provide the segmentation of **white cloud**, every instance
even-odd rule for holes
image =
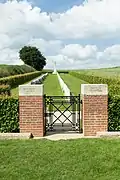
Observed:
[[[95,38],[105,40],[105,38],[111,38],[120,37],[120,13],[119,9],[120,5],[120,0],[87,0],[89,1],[83,4],[85,5],[75,6],[63,13],[57,13],[48,14],[45,12],[41,12],[41,9],[37,7],[32,7],[30,3],[26,1],[21,1],[19,2],[15,1],[3,3],[0,3],[0,63],[13,64],[19,64],[23,63],[19,59],[19,54],[18,56],[19,49],[25,45],[30,45],[37,46],[41,51],[48,59],[48,63],[47,67],[52,67],[51,63],[53,59],[55,59],[59,68],[76,68],[97,67],[111,65],[119,65],[120,49],[120,44],[105,48],[102,53],[96,45],[87,45],[83,46],[82,44],[73,44],[70,39],[83,38],[81,39],[91,38]],[[70,43],[66,45],[65,40],[68,38]]]
[[[61,14],[59,18],[54,19],[54,21],[52,25],[54,28],[52,28],[54,34],[59,37],[64,39],[68,38],[72,39],[77,38],[103,38],[120,37],[120,11],[119,6],[120,8],[120,0],[101,0],[103,1],[97,0],[88,0],[84,5],[76,6],[75,6],[64,13]]]
[[[73,69],[90,68],[97,68],[111,66],[118,66],[120,61],[120,45],[114,45],[103,50],[105,51],[100,52],[98,48],[95,46],[88,45],[84,47],[80,45],[76,44],[66,45],[62,50],[61,48],[61,54],[59,54],[55,56],[48,56],[48,61],[50,60],[54,60],[58,63],[57,64],[58,69],[62,68],[67,69]],[[47,67],[53,67],[52,62],[51,64],[49,63]]]
[[[47,55],[47,54],[51,55],[54,54],[59,53],[59,52],[62,47],[63,46],[61,41],[59,40],[53,40],[47,41],[43,39],[39,39],[41,38],[37,39],[31,39],[28,44],[29,45],[33,46],[37,46],[41,51]]]
[[[90,45],[86,45],[85,47],[80,46],[82,45],[76,44],[69,44],[71,45],[66,45],[61,51],[62,54],[68,56],[69,58],[73,58],[78,59],[82,61],[86,60],[84,59],[95,58],[96,56],[97,51],[98,51],[96,46],[94,45],[95,46]]]

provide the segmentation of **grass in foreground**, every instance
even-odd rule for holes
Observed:
[[[72,92],[73,93],[75,94],[73,95],[77,95],[81,93],[81,84],[86,84],[88,83],[84,81],[69,74],[60,74],[61,77],[70,89]]]
[[[116,180],[120,180],[120,140],[118,139],[111,140],[101,139],[81,139],[79,140],[55,141],[41,140],[12,140],[0,141],[0,179],[3,180],[111,180],[109,179]]]
[[[60,85],[58,80],[57,75],[50,74],[46,79],[44,82],[44,94],[51,96],[63,95]]]

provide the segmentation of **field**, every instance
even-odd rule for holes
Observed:
[[[110,140],[104,139],[80,139],[78,140],[53,141],[45,140],[12,140],[0,141],[0,179],[3,180],[63,180],[111,180],[109,179],[116,180],[120,180],[120,165],[119,167],[120,159],[120,143],[119,139]]]
[[[11,89],[11,96],[15,98],[18,98],[19,96],[19,87],[14,87],[16,88]],[[23,83],[26,84],[30,82],[32,81],[27,81],[29,82]]]
[[[52,95],[50,96],[55,95],[63,95],[63,94],[60,87],[58,80],[56,75],[53,75],[51,74],[45,79],[44,84],[44,94],[48,95]],[[15,89],[14,87],[11,91],[11,93],[12,97],[17,98],[18,98],[19,94],[19,89],[17,86]],[[26,84],[32,81],[29,81],[24,84]]]
[[[120,77],[120,67],[115,67],[117,68],[109,68],[95,69],[81,70],[80,72],[85,72],[83,73],[90,75],[88,74],[92,74],[98,76],[102,76],[102,77],[106,76],[111,78],[114,77]],[[79,70],[75,72],[78,72],[79,74],[79,71]]]
[[[78,77],[73,76],[69,73],[71,73],[70,69],[69,71],[59,71],[61,77],[70,89],[71,91],[74,95],[78,95],[81,91],[81,84],[92,83],[86,79]],[[115,67],[117,68],[112,68],[94,69],[82,70],[78,70],[72,71],[79,74],[84,73],[82,74],[88,75],[97,76],[102,78],[107,77],[111,79],[111,80],[113,79],[117,77],[118,80],[120,77],[120,67]],[[57,76],[50,74],[46,79],[44,82],[44,93],[47,95],[63,95],[58,81]],[[8,72],[9,73],[5,75],[7,76],[10,72],[11,75],[16,73],[22,73],[25,71],[35,71],[32,68],[25,65],[20,66],[16,65],[0,65],[0,73],[3,76],[4,73]],[[18,87],[15,88],[11,90],[12,97],[18,98]],[[43,70],[43,73],[50,72],[52,71],[50,70]],[[119,91],[120,87],[117,86],[117,92],[114,93],[120,94],[119,93]],[[112,92],[114,92],[113,88],[112,87]],[[112,85],[112,81],[111,81],[111,85]],[[28,83],[27,81],[25,84]]]
[[[50,74],[45,80],[44,83],[44,94],[51,96],[54,95],[63,95],[61,88],[59,84],[59,82],[57,76],[55,75]],[[80,94],[81,90],[81,84],[85,84],[88,83],[84,81],[72,76],[68,74],[62,74],[64,73],[60,74],[61,77],[70,89],[73,94],[76,95]],[[13,97],[18,97],[18,89],[19,91],[18,87],[11,90],[11,92]]]
[[[86,84],[88,83],[82,80],[72,76],[69,74],[60,74],[61,77],[69,88],[70,88],[71,92],[75,95],[77,95],[81,93],[81,84]]]
[[[57,95],[55,96],[60,95],[62,95],[62,93],[59,83],[57,76],[55,75],[50,74],[46,79],[44,82],[44,94],[51,96],[49,95],[53,96],[51,95]]]
[[[32,140],[0,140],[0,180],[64,180],[119,180],[120,178],[120,140],[116,138],[117,139],[97,139],[92,139],[62,140],[58,141],[40,140],[30,139]],[[10,122],[14,122],[15,116],[18,122],[17,110],[15,102],[11,104],[8,98],[8,104],[5,98],[5,106],[2,105],[3,109],[2,113],[2,118],[5,122],[3,128],[9,124],[10,128],[13,128],[13,124]],[[51,74],[44,80],[44,94],[49,95],[63,95],[57,76]],[[64,81],[75,95],[78,95],[80,92],[80,84],[86,84],[87,82],[77,77],[73,76],[69,74],[65,74],[61,73],[60,75]],[[109,117],[116,123],[110,124],[114,130],[114,125],[118,132],[120,125],[119,127],[120,112],[119,107],[120,101],[116,100],[109,105]],[[99,74],[98,71],[101,71],[101,76],[105,77],[104,73],[112,74],[112,71],[101,69],[103,70],[90,70],[86,73],[94,73]],[[18,98],[18,87],[11,90],[12,96]],[[74,71],[80,73],[84,71]],[[5,116],[7,111],[8,116],[9,117]],[[10,107],[15,104],[14,108]]]
[[[30,66],[26,65],[6,65],[0,64],[0,78],[14,75],[27,73],[35,71],[35,69]]]
[[[86,81],[79,77],[75,77],[68,73],[60,73],[60,75],[61,77],[70,89],[73,94],[76,95],[77,95],[81,93],[81,84],[83,84],[92,83],[88,81],[89,79],[88,77],[87,81]],[[63,95],[63,94],[56,75],[49,74],[49,76],[45,79],[44,84],[44,94],[49,95]],[[84,73],[86,75],[90,75],[92,74],[94,76],[107,77],[111,78],[116,77],[116,74],[120,75],[120,68],[117,68],[113,69],[107,69],[95,70],[73,71],[79,74],[80,72]],[[14,97],[18,97],[18,88],[15,88],[11,90],[13,98]],[[117,70],[117,73],[114,71]]]

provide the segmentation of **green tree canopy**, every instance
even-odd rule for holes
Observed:
[[[31,66],[37,70],[39,71],[43,69],[46,64],[46,59],[42,54],[36,47],[28,46],[24,46],[24,47],[20,49],[19,54],[20,59],[26,64]]]

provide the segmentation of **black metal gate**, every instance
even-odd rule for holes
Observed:
[[[48,96],[44,95],[44,103],[45,125],[45,133],[48,131],[59,131],[64,130],[81,132],[81,128],[80,107],[80,94],[77,96],[72,96],[74,95],[68,96]]]

